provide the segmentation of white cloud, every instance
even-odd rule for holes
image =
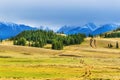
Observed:
[[[119,22],[120,4],[120,0],[0,0],[0,20],[4,21],[25,23],[41,25],[57,25],[74,24],[79,24],[85,22],[87,22],[86,23],[90,21],[99,22]]]

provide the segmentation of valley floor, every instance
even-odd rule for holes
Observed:
[[[0,44],[0,79],[3,80],[120,80],[120,49],[115,49],[115,47],[111,48],[113,49],[107,48],[107,46],[109,43],[113,44],[114,47],[116,42],[116,41],[120,41],[120,39],[118,38],[114,39],[110,39],[96,38],[97,44],[97,48],[91,48],[89,45],[89,38],[88,38],[80,45],[74,45],[65,47],[64,50],[59,50],[61,51],[46,49],[36,48],[17,46],[13,46],[11,42],[6,41]]]

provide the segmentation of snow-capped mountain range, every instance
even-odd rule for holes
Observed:
[[[71,26],[64,26],[60,28],[57,32],[58,32],[62,33],[60,32],[67,34],[72,34],[79,33],[86,34],[88,37],[89,34],[93,35],[97,35],[100,34],[114,30],[120,27],[119,25],[113,24],[108,24],[96,26],[94,23],[88,23],[88,24],[81,26],[73,26],[75,27]]]
[[[36,30],[36,28],[35,28],[21,24],[8,23],[4,22],[0,22],[0,39],[7,39],[15,36],[21,32],[25,30]]]
[[[17,24],[9,22],[0,22],[0,39],[7,39],[13,37],[17,35],[23,31],[28,30],[47,30],[45,31],[51,30],[47,27],[42,26],[38,27],[33,27],[22,24]]]
[[[60,28],[57,32],[64,32],[65,34],[69,34],[82,33],[87,35],[92,34],[92,35],[96,35],[106,32],[114,30],[118,28],[119,26],[120,25],[112,24],[108,24],[97,26],[93,23],[88,23],[88,24],[81,26],[64,26]],[[0,22],[0,39],[7,39],[13,37],[17,35],[21,32],[27,30],[38,30],[36,29],[48,30],[46,31],[51,30],[47,27],[43,27],[43,26],[38,27],[34,28],[36,27],[27,26],[22,24],[18,24],[5,22]]]

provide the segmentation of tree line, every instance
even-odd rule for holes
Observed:
[[[120,38],[120,28],[116,28],[118,29],[114,30],[111,32],[104,33],[99,35],[100,37],[109,38]]]
[[[52,44],[52,49],[59,50],[63,49],[64,46],[72,45],[77,44],[81,44],[84,40],[85,37],[87,37],[83,34],[76,34],[64,36],[62,35],[58,35],[58,34],[53,32],[53,31],[36,30],[32,30],[30,31],[24,31],[16,36],[10,39],[14,40],[13,41],[14,45],[18,45],[25,46],[27,45],[33,47],[38,47],[42,48],[43,47],[47,44]]]
[[[105,33],[100,35],[101,37],[108,38],[120,38],[120,32],[112,32],[110,33]]]

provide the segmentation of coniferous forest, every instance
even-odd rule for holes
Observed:
[[[101,37],[108,38],[120,38],[120,28],[119,28],[115,30],[114,31],[101,34],[100,35]]]
[[[35,31],[36,30],[33,30],[29,31],[24,31],[16,36],[17,37],[12,38],[14,45],[28,46],[26,45],[33,47],[38,47],[42,48],[47,44],[52,44],[52,49],[58,50],[62,50],[64,46],[72,45],[77,44],[81,44],[84,40],[85,37],[87,37],[83,34],[79,34],[65,35],[61,35],[52,31],[37,30]]]

